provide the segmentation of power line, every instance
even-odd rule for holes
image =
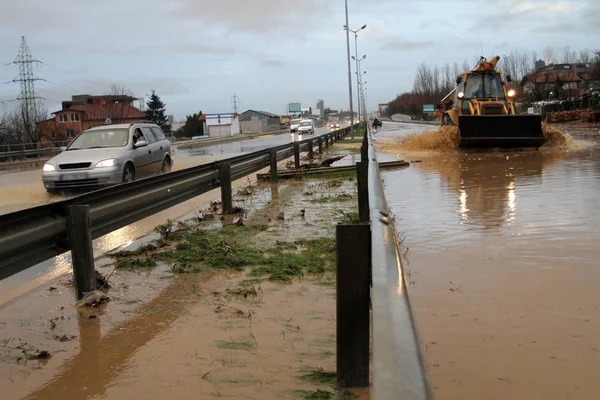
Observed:
[[[47,66],[65,74],[69,75],[71,77],[75,77],[87,82],[89,87],[101,93],[102,93],[107,90],[106,89],[101,83],[95,82],[75,73],[67,71],[50,64],[46,63],[42,63],[42,65]]]

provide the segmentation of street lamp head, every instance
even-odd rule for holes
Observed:
[[[355,60],[356,60],[355,56],[351,56],[352,59]]]
[[[364,24],[360,29],[363,30],[361,29],[366,29],[367,25],[368,24]]]
[[[363,60],[367,58],[367,55],[363,55],[362,60],[363,58]]]

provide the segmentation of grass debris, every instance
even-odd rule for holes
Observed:
[[[157,266],[157,262],[150,258],[122,258],[117,260],[116,265],[117,269],[133,271],[153,268]]]
[[[331,399],[335,398],[335,393],[333,392],[317,389],[316,391],[298,390],[295,391],[296,395],[303,399],[315,400],[326,399]]]
[[[306,367],[301,372],[300,379],[312,382],[313,383],[323,385],[335,385],[337,378],[337,373],[334,371],[327,371],[320,367],[319,368],[313,367]]]

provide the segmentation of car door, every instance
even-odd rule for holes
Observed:
[[[166,153],[170,154],[170,148],[171,144],[170,142],[160,127],[151,127],[151,128],[155,135],[159,143],[160,144],[159,149],[161,153],[161,159],[164,159]],[[161,167],[162,169],[162,165],[161,163]]]
[[[149,174],[155,174],[160,173],[162,164],[162,158],[163,154],[160,143],[157,138],[153,131],[148,127],[141,127],[142,131],[148,143],[148,147],[150,156],[150,163]]]
[[[147,141],[147,139],[140,128],[135,128],[132,134],[133,160],[135,167],[136,174],[136,178],[142,178],[147,176],[151,174],[152,162],[152,153],[150,145]],[[141,140],[145,141],[148,145],[141,147],[136,147],[136,143]]]

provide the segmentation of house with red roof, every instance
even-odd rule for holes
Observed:
[[[540,60],[541,67],[534,72],[525,76],[521,82],[524,94],[528,97],[535,101],[548,100],[548,99],[569,100],[578,99],[586,93],[592,90],[597,90],[600,84],[599,78],[597,76],[597,66],[593,63],[553,64],[546,66]]]
[[[70,101],[63,101],[61,110],[51,113],[52,118],[37,123],[37,128],[40,133],[41,142],[60,141],[68,143],[80,133],[92,126],[109,123],[116,124],[147,120],[146,113],[132,105],[136,98],[126,95],[74,95]]]

